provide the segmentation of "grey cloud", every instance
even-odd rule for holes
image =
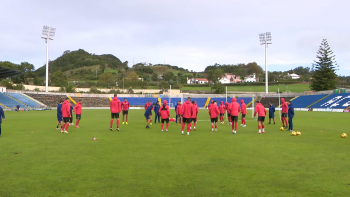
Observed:
[[[323,38],[327,38],[336,56],[342,72],[350,74],[345,64],[349,61],[350,44],[346,36],[350,34],[348,18],[350,14],[346,10],[350,2],[337,0],[333,1],[319,0],[297,1],[262,1],[192,0],[167,1],[145,0],[113,1],[109,0],[91,1],[38,1],[23,1],[7,1],[1,3],[0,10],[4,17],[0,17],[0,26],[7,31],[0,31],[0,61],[8,60],[16,62],[29,61],[37,67],[42,66],[45,60],[45,47],[44,40],[40,39],[42,26],[47,25],[57,28],[56,38],[50,43],[50,59],[54,59],[61,55],[64,50],[76,50],[81,48],[95,54],[112,53],[123,61],[134,62],[168,63],[202,72],[206,66],[216,63],[246,63],[255,61],[260,65],[264,66],[264,47],[259,45],[258,34],[267,31],[272,31],[273,44],[268,49],[269,64],[274,65],[270,69],[285,70],[293,65],[310,65],[315,58],[317,50]]]

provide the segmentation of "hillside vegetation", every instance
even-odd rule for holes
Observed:
[[[89,53],[81,49],[75,51],[65,51],[62,56],[59,57],[53,61],[50,61],[49,65],[50,65],[49,73],[54,73],[60,71],[66,74],[68,78],[73,80],[84,79],[96,80],[104,71],[105,68],[114,69],[125,69],[127,66],[127,62],[122,63],[118,58],[113,55],[109,54],[97,55]],[[38,76],[41,77],[45,76],[45,65],[35,71]]]
[[[134,88],[151,89],[168,89],[170,84],[175,89],[186,86],[188,78],[205,78],[211,81],[212,85],[205,87],[194,84],[190,87],[183,87],[182,90],[214,90],[215,93],[224,93],[224,84],[220,84],[219,79],[227,73],[236,75],[241,81],[246,76],[255,73],[258,82],[263,83],[265,79],[264,73],[262,69],[257,63],[253,62],[246,64],[217,64],[206,66],[203,72],[196,72],[176,66],[165,64],[154,64],[143,62],[137,63],[129,66],[127,61],[122,61],[117,57],[111,54],[107,54],[97,55],[81,49],[74,51],[64,51],[62,55],[50,62],[49,75],[49,85],[62,87],[64,91],[74,92],[76,88],[115,88],[130,89]],[[11,89],[11,82],[23,84],[45,85],[45,65],[35,70],[32,64],[25,62],[19,64],[15,64],[6,62],[0,62],[0,66],[20,70],[23,74],[13,77],[1,83]],[[310,68],[299,67],[286,72],[275,71],[269,73],[269,82],[272,83],[276,82],[283,83],[289,80],[287,73],[295,73],[301,75],[301,80],[292,80],[296,83],[310,80]],[[256,88],[238,87],[230,87],[230,89],[253,91],[259,91],[261,87]],[[254,84],[236,84],[241,85],[254,86]],[[299,91],[307,90],[310,88],[303,88],[303,90],[294,90]]]

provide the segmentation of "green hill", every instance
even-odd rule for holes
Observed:
[[[60,71],[66,74],[69,79],[95,79],[107,69],[107,73],[108,72],[118,73],[118,69],[126,68],[128,63],[123,63],[116,57],[114,55],[108,54],[99,55],[91,54],[81,49],[75,51],[65,51],[62,56],[59,57],[53,61],[50,61],[50,66],[49,73],[53,73],[57,71]],[[45,65],[34,71],[38,76],[43,77],[45,76]]]

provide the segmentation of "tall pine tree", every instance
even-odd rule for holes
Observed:
[[[317,60],[313,62],[313,71],[311,83],[311,89],[317,91],[327,90],[331,90],[336,88],[336,80],[337,76],[335,72],[336,68],[338,66],[335,60],[335,55],[333,55],[333,51],[331,50],[329,45],[326,39],[323,39],[320,47],[318,51],[316,56]]]

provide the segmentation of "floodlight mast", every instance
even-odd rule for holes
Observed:
[[[268,94],[268,74],[267,57],[267,52],[268,44],[272,44],[271,41],[271,32],[265,32],[267,33],[263,33],[259,34],[260,41],[261,45],[265,45],[265,94]]]
[[[49,69],[48,71],[49,65],[49,40],[53,40],[53,38],[55,35],[55,33],[56,29],[51,27],[45,26],[44,25],[42,32],[42,36],[41,38],[45,39],[46,45],[47,43],[46,56],[46,77],[45,88],[45,92],[48,92],[48,81]]]

